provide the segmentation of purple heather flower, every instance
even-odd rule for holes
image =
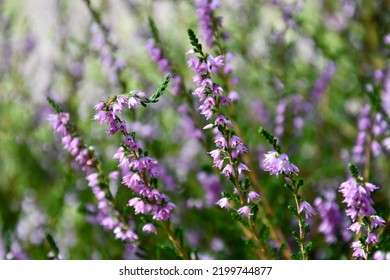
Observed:
[[[227,164],[223,170],[222,169],[222,174],[227,177],[230,178],[228,177],[233,176],[235,175],[234,173],[234,169],[232,165],[231,164]]]
[[[366,242],[369,244],[373,244],[378,243],[378,235],[376,233],[370,232],[372,233],[369,233],[366,239]]]
[[[347,228],[356,234],[360,234],[359,233],[361,229],[362,225],[360,222],[356,222],[354,223],[350,226]]]
[[[197,174],[197,178],[200,183],[205,191],[206,195],[206,199],[207,203],[211,205],[216,203],[220,194],[222,190],[222,187],[219,178],[216,174],[208,174],[204,172],[201,172]]]
[[[231,208],[230,207],[230,204],[228,198],[222,198],[215,203],[222,208],[227,209]]]
[[[214,58],[212,55],[209,55],[207,58],[207,64],[209,68],[209,72],[212,73],[218,72],[224,65],[223,58],[222,54]]]
[[[259,193],[258,195],[258,193],[254,191],[250,191],[248,194],[247,199],[247,201],[248,203],[253,202],[257,202],[261,197]]]
[[[223,165],[224,159],[224,158],[223,154],[222,154],[220,149],[216,149],[210,152],[209,153],[213,159],[213,166],[219,168],[217,169],[221,169]]]
[[[83,171],[87,173],[86,178],[89,186],[98,202],[97,212],[93,220],[98,223],[106,229],[113,230],[117,238],[122,240],[133,241],[138,237],[126,226],[119,222],[117,217],[112,213],[117,213],[111,207],[106,197],[105,193],[99,184],[99,173],[95,172],[91,167],[94,160],[91,156],[88,150],[81,142],[80,138],[71,136],[72,134],[68,127],[69,115],[68,113],[61,113],[57,115],[51,115],[49,119],[55,129],[62,137],[62,142],[65,148],[72,155]],[[104,108],[104,104],[100,103],[95,108],[101,110]],[[105,120],[109,119],[106,115]]]
[[[250,171],[250,169],[243,163],[239,163],[238,168],[237,166],[238,173],[240,176],[243,172],[244,171]]]
[[[253,215],[250,211],[250,210],[248,206],[244,206],[240,208],[237,211],[238,214],[240,215],[248,218],[252,215]]]
[[[111,135],[115,133],[118,126],[122,128],[120,130],[125,137],[124,145],[118,149],[114,156],[119,162],[119,166],[125,171],[122,180],[123,184],[130,188],[135,192],[136,196],[129,200],[128,205],[134,208],[135,214],[152,215],[154,220],[168,220],[171,216],[171,212],[176,206],[170,202],[168,196],[162,194],[156,189],[150,188],[149,183],[151,178],[162,178],[162,170],[155,159],[140,154],[140,145],[128,131],[126,125],[119,118],[116,114],[121,112],[123,107],[127,105],[130,108],[140,105],[140,100],[146,98],[146,94],[139,91],[131,91],[129,98],[121,95],[116,97],[110,104],[99,104],[94,107],[99,110],[98,115],[103,109],[107,111],[103,121],[109,124],[110,128],[109,133]]]
[[[374,244],[378,242],[378,236],[376,232],[374,232],[376,227],[380,226],[384,226],[384,220],[376,215],[376,211],[372,206],[373,202],[370,196],[373,191],[378,189],[378,187],[368,182],[358,181],[354,178],[350,178],[345,182],[341,184],[339,190],[343,195],[344,199],[343,202],[347,204],[346,214],[349,216],[354,223],[348,228],[357,234],[362,230],[368,233],[366,240],[366,244]],[[353,256],[356,258],[367,258],[367,252],[362,245],[360,241],[354,241],[351,246],[354,250]],[[367,219],[370,226],[366,223]]]
[[[347,204],[348,208],[347,210],[347,214],[354,222],[358,216],[364,216],[368,217],[376,214],[376,212],[371,205],[373,202],[370,195],[373,190],[378,189],[378,187],[372,184],[368,183],[363,185],[357,182],[354,178],[350,178],[345,182],[340,185],[339,191],[343,194],[344,198],[343,202]]]
[[[317,215],[317,213],[313,207],[306,201],[302,201],[298,209],[298,213],[301,213],[303,211],[305,212],[305,216],[307,220],[309,216]]]
[[[214,28],[221,26],[221,19],[214,16],[214,12],[220,4],[220,0],[196,0],[195,5],[197,9],[196,13],[199,19],[199,27],[202,31],[202,39],[209,47],[213,47],[215,43],[214,32]]]
[[[390,260],[390,254],[388,251],[387,253],[382,251],[376,251],[373,255],[373,259],[376,260]]]
[[[284,153],[280,154],[275,151],[271,151],[266,154],[263,162],[264,166],[263,165],[264,170],[270,173],[270,175],[275,175],[278,177],[282,173],[286,175],[292,174],[296,174],[300,171],[299,170],[295,165],[289,162],[289,160],[288,156]]]
[[[353,243],[352,241],[351,247],[354,251],[352,256],[356,258],[360,258],[367,259],[367,255],[365,251],[363,250],[362,245],[360,241],[354,241]]]
[[[147,224],[146,224],[142,227],[142,231],[148,233],[158,234],[157,233],[157,231],[154,225],[150,223]]]
[[[314,203],[321,219],[321,223],[318,229],[321,233],[325,235],[325,242],[332,244],[337,242],[337,231],[339,228],[342,237],[344,241],[349,241],[351,237],[351,233],[346,229],[348,222],[342,215],[339,208],[339,205],[336,201],[336,194],[334,190],[327,190],[323,192],[323,197],[317,197],[314,201]]]
[[[385,226],[385,220],[380,217],[376,215],[374,215],[370,217],[371,219],[371,226],[374,228],[378,227],[382,227]]]

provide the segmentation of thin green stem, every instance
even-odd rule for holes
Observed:
[[[183,246],[182,247],[182,242],[179,241],[181,240],[178,240],[172,231],[170,226],[167,221],[162,221],[162,224],[170,240],[174,246],[179,256],[184,260],[189,260],[190,258],[187,252]]]

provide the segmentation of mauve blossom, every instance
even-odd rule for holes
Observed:
[[[222,208],[227,209],[231,208],[230,207],[230,204],[228,198],[222,198],[215,203]]]
[[[264,170],[270,173],[270,175],[276,175],[277,177],[282,173],[286,175],[295,174],[299,173],[299,169],[293,164],[289,162],[289,160],[288,156],[284,153],[280,154],[275,151],[269,151],[269,152],[265,154],[265,157],[263,162],[264,166],[263,165]]]
[[[248,203],[253,202],[257,202],[261,197],[258,193],[254,191],[251,191],[248,193],[247,200]]]
[[[250,211],[250,210],[248,206],[244,206],[240,208],[237,211],[238,214],[240,215],[248,218],[252,215],[253,215]]]
[[[301,213],[303,211],[305,214],[306,219],[308,219],[308,217],[315,215],[317,215],[317,213],[313,207],[306,201],[302,201],[299,206],[298,211],[298,213]]]
[[[147,224],[146,224],[142,227],[142,231],[148,233],[158,234],[157,233],[157,231],[154,225],[150,223]]]
[[[367,259],[367,255],[365,251],[362,249],[362,245],[360,241],[354,241],[353,243],[352,241],[351,247],[354,251],[352,256],[355,258],[360,258]]]

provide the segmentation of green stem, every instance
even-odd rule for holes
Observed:
[[[307,257],[305,249],[305,235],[306,235],[304,231],[304,221],[302,218],[302,217],[301,213],[298,213],[299,205],[299,199],[298,190],[295,189],[294,192],[294,198],[296,206],[297,214],[297,218],[299,229],[299,237],[300,243],[299,245],[302,257],[302,260],[307,260]]]
[[[184,260],[190,260],[190,258],[187,252],[182,245],[182,243],[176,238],[169,225],[168,222],[164,221],[163,220],[162,224],[164,228],[167,233],[170,240],[174,246],[179,256]]]

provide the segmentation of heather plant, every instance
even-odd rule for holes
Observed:
[[[1,55],[0,78],[0,259],[366,259],[390,259],[389,213],[390,89],[390,5],[385,1],[334,1],[266,0],[230,1],[208,0],[184,1],[62,1],[24,1],[2,0],[0,4]]]

